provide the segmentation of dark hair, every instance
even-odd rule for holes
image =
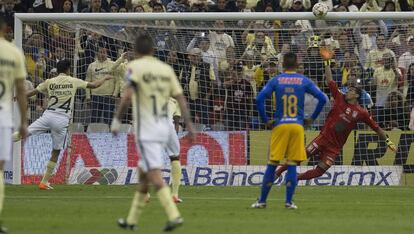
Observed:
[[[135,47],[134,49],[136,53],[143,55],[148,55],[152,54],[154,45],[153,42],[152,38],[146,33],[139,33],[135,40]]]
[[[60,60],[57,64],[56,66],[57,70],[57,73],[65,73],[70,69],[71,63],[69,60],[65,59],[62,59],[64,60]]]
[[[71,3],[71,7],[69,11],[72,12],[74,12],[73,3],[73,1],[71,0],[64,0],[62,6],[61,12],[64,12],[63,7],[65,2],[69,1]]]
[[[396,11],[396,5],[393,1],[389,0],[385,2],[384,6],[381,11],[383,12],[386,11],[386,7],[390,4],[392,4],[394,8],[394,11]]]
[[[164,11],[164,7],[163,4],[157,2],[153,4],[152,8],[159,7],[161,7]]]
[[[348,90],[351,88],[355,89],[356,93],[359,95],[358,100],[357,98],[359,104],[362,104],[362,96],[363,92],[362,88],[355,86],[350,86]]]
[[[297,58],[296,54],[289,52],[290,53],[286,53],[283,57],[283,68],[286,69],[296,69],[298,67]]]

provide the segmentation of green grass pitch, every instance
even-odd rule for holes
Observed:
[[[284,188],[274,187],[270,194],[267,208],[262,210],[248,209],[259,193],[259,187],[181,187],[181,196],[185,202],[178,205],[186,223],[173,233],[203,234],[222,234],[285,233],[289,234],[304,233],[347,233],[391,233],[395,234],[406,233],[414,233],[414,187],[298,187],[295,202],[299,206],[299,210],[287,210],[283,208]],[[132,233],[118,229],[116,222],[117,218],[126,216],[128,211],[135,186],[57,186],[52,191],[40,191],[34,186],[7,186],[3,221],[12,234],[113,234]],[[160,233],[166,221],[166,217],[153,192],[151,201],[147,206],[139,223],[138,233]]]

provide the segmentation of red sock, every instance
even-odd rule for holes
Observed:
[[[277,169],[276,172],[276,176],[279,177],[283,172],[287,170],[287,166],[285,163],[284,165],[280,165]]]
[[[298,175],[298,180],[307,180],[322,176],[324,174],[325,170],[317,166],[316,168],[312,169]]]

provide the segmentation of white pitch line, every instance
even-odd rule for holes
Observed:
[[[51,199],[91,199],[132,199],[132,196],[99,196],[95,197],[91,196],[6,196],[6,199],[24,200],[28,199],[32,199],[36,200],[37,199],[41,200],[46,199],[44,200]],[[408,203],[405,201],[401,201],[379,202],[356,201],[354,200],[345,201],[343,200],[339,201],[329,200],[331,201],[321,200],[296,199],[294,201],[309,202],[315,204],[335,204],[339,202],[344,203],[348,203],[366,206],[367,205],[396,205],[400,204],[406,206],[414,206],[414,204]],[[235,197],[189,197],[183,196],[182,199],[185,200],[209,200],[213,201],[218,200],[226,200],[231,201],[229,200],[247,201],[254,202],[255,198]],[[268,201],[284,201],[284,198],[269,198]]]

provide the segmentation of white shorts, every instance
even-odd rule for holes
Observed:
[[[163,155],[163,151],[165,147],[165,144],[160,142],[140,141],[138,141],[137,146],[139,150],[141,157],[138,165],[141,170],[145,173],[151,170],[156,169],[160,169],[162,168],[164,164]]]
[[[30,125],[28,129],[30,135],[36,135],[50,131],[51,133],[53,150],[60,150],[64,147],[67,135],[67,130],[69,122],[69,118],[66,116],[58,113],[48,112],[50,111],[45,111],[42,116]]]
[[[168,141],[166,145],[166,151],[168,155],[168,156],[172,157],[176,156],[178,157],[180,153],[180,144],[178,136],[176,133],[174,128],[171,129],[169,136],[170,134]]]
[[[8,161],[11,159],[12,153],[12,128],[8,127],[0,127],[0,160],[4,161]]]

